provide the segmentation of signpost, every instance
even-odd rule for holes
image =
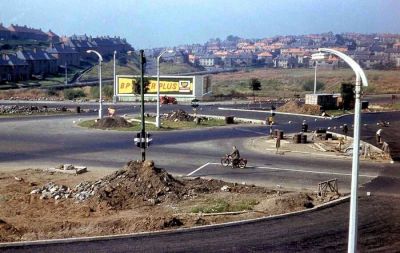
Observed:
[[[199,100],[195,99],[194,98],[191,102],[191,105],[193,109],[194,115],[196,118],[197,114],[196,116],[197,110],[198,105],[199,107]]]

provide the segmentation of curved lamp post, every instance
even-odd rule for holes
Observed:
[[[113,88],[114,86],[113,93],[113,102],[115,105],[116,101],[116,96],[117,98],[116,89],[116,57],[117,51],[114,51],[113,54]]]
[[[157,128],[160,128],[160,79],[160,58],[166,53],[171,53],[174,51],[172,50],[166,50],[162,52],[161,52],[157,58],[157,105],[156,125]]]
[[[98,56],[99,64],[99,117],[101,120],[103,115],[102,112],[102,85],[101,68],[101,63],[103,60],[103,59],[100,53],[94,50],[88,50],[85,52],[90,53],[94,53]]]
[[[339,57],[345,61],[352,69],[356,74],[355,97],[354,125],[353,147],[352,166],[351,188],[350,211],[349,225],[348,246],[348,252],[352,253],[356,252],[357,244],[357,198],[358,184],[359,162],[360,131],[361,111],[361,104],[360,100],[361,90],[361,80],[363,85],[364,86],[368,86],[368,82],[366,76],[364,72],[357,62],[347,55],[339,51],[333,49],[325,48],[320,48],[317,50],[321,53],[314,54],[312,59],[320,60],[324,57],[324,53],[328,53],[333,54]]]

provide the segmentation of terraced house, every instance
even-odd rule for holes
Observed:
[[[30,40],[47,41],[49,38],[48,34],[44,32],[40,29],[36,29],[25,26],[27,25],[21,26],[20,26],[12,24],[8,27],[8,29],[11,33],[11,39]]]
[[[56,74],[58,71],[57,59],[45,51],[41,49],[33,48],[35,49],[29,50],[19,48],[16,53],[17,57],[22,60],[26,61],[29,65],[29,71],[30,75],[39,75]]]
[[[30,78],[29,65],[26,61],[19,59],[16,55],[12,54],[1,53],[0,56],[0,83],[3,83],[7,81],[12,81],[12,82],[28,80]]]

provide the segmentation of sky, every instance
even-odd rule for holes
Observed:
[[[107,35],[124,37],[135,49],[161,47],[169,47],[186,44],[198,43],[202,44],[211,38],[226,38],[229,34],[245,38],[263,38],[278,35],[294,35],[327,32],[331,31],[335,33],[349,32],[372,33],[379,32],[400,33],[400,0],[251,0],[247,1],[231,0],[112,0],[0,0],[0,22],[7,27],[11,24],[25,25],[46,31],[50,29],[59,35],[85,34],[95,36]]]

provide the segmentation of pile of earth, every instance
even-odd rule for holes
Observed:
[[[168,120],[175,121],[194,121],[195,117],[190,115],[186,111],[179,109],[178,110],[169,112],[169,113],[163,115],[163,118]]]
[[[14,226],[9,224],[5,221],[1,219],[0,220],[0,242],[4,242],[16,240],[20,238],[21,234]]]
[[[0,105],[0,114],[29,114],[36,113],[57,112],[65,112],[69,110],[65,107],[54,107],[50,108],[47,106],[39,106],[9,105]]]
[[[177,180],[165,171],[165,169],[155,167],[153,161],[147,161],[143,162],[137,161],[131,161],[123,168],[113,173],[94,182],[83,182],[77,185],[74,189],[74,194],[81,197],[75,198],[82,201],[87,200],[92,204],[118,210],[132,208],[136,206],[145,204],[152,205],[156,205],[160,203],[175,203],[182,200],[197,198],[198,194],[217,192],[221,191],[221,187],[226,191],[234,193],[241,193],[256,192],[265,193],[269,192],[266,188],[228,183],[218,180],[197,178],[190,180]]]
[[[140,202],[147,202],[154,205],[169,200],[175,200],[180,199],[185,192],[183,190],[183,183],[175,179],[163,169],[154,167],[153,161],[140,162],[138,161],[131,161],[123,168],[95,182],[94,185],[99,185],[91,200],[103,204],[114,209],[124,209],[135,206]],[[85,188],[93,188],[90,184]]]
[[[131,127],[132,125],[132,124],[122,117],[116,116],[112,117],[105,117],[101,119],[96,122],[95,123],[93,127],[102,129],[111,128],[127,127]]]
[[[319,115],[321,114],[320,106],[316,105],[302,104],[300,102],[296,101],[291,101],[287,103],[278,108],[277,111],[283,112],[298,113],[302,114]]]

